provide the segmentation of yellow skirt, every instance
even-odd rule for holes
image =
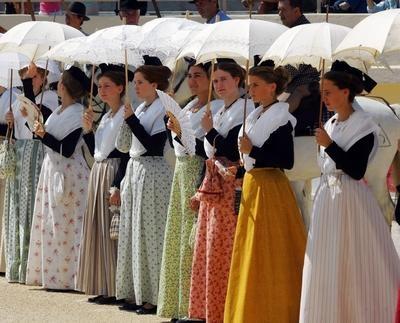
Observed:
[[[239,216],[236,231],[230,271],[228,289],[225,306],[224,322],[229,323],[263,323],[297,323],[299,316],[302,271],[306,242],[306,234],[295,198],[287,178],[283,172],[277,169],[258,168],[246,173],[244,179],[243,190]]]

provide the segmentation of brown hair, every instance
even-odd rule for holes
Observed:
[[[239,87],[243,87],[244,85],[245,75],[245,71],[242,67],[235,63],[231,62],[219,62],[221,63],[217,63],[214,67],[214,71],[219,70],[221,70],[230,74],[233,78],[235,77],[239,77]]]
[[[288,72],[282,67],[273,68],[268,66],[255,66],[249,70],[249,75],[258,77],[268,83],[276,83],[276,89],[275,91],[276,95],[280,95],[285,89],[288,82],[289,78]]]
[[[171,75],[171,71],[168,67],[164,66],[144,65],[142,65],[136,69],[135,73],[140,72],[147,81],[151,83],[156,83],[157,85],[157,89],[164,91],[168,89],[169,84],[169,80],[168,80]]]
[[[100,79],[100,78],[105,77],[109,78],[115,85],[120,86],[122,85],[123,86],[123,90],[120,95],[121,99],[124,96],[125,92],[125,77],[124,73],[120,71],[108,70],[104,72],[99,74],[97,77],[97,81],[101,80]]]
[[[348,101],[352,103],[356,95],[361,93],[363,90],[363,85],[359,79],[351,74],[345,72],[335,71],[330,71],[326,73],[325,73],[323,77],[325,80],[329,80],[330,81],[336,86],[340,89],[348,89],[349,91]]]
[[[73,78],[71,71],[69,70],[65,70],[62,75],[61,81],[64,86],[66,90],[73,100],[77,101],[86,95],[87,95],[87,92],[82,83],[78,81],[74,76]]]

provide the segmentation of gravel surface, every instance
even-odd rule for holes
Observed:
[[[95,305],[87,302],[88,296],[80,293],[70,292],[48,292],[38,287],[7,283],[3,275],[0,278],[0,323],[19,322],[50,322],[54,323],[87,322],[116,322],[120,323],[125,322],[131,322],[156,323],[169,322],[169,320],[160,318],[154,315],[140,316],[132,312],[128,312],[119,310],[117,305]]]

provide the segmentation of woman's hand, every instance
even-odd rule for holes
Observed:
[[[210,131],[213,127],[213,122],[212,115],[210,110],[207,110],[204,114],[202,120],[201,119],[201,124],[206,133]]]
[[[134,114],[132,107],[130,103],[128,103],[124,105],[124,117],[125,121],[127,119]]]
[[[110,205],[120,206],[121,201],[120,196],[120,190],[118,189],[113,189],[111,194],[110,195],[109,201]]]
[[[35,135],[41,138],[43,138],[46,132],[45,131],[43,124],[42,125],[39,121],[35,121],[33,127],[33,128]]]
[[[238,138],[238,147],[240,152],[245,154],[249,154],[251,151],[253,146],[251,141],[247,134],[244,134],[244,135]]]
[[[8,111],[5,116],[6,123],[11,127],[13,126],[14,122],[14,116],[12,111]]]
[[[321,128],[317,128],[315,131],[316,142],[321,146],[323,147],[327,147],[333,142],[325,130],[326,129]]]
[[[93,125],[93,110],[90,108],[88,108],[84,113],[83,115],[82,122],[83,129],[85,133],[92,131]]]
[[[198,197],[195,196],[191,197],[189,201],[189,205],[190,209],[196,212],[199,210],[200,202],[197,198]]]

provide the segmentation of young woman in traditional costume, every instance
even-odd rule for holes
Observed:
[[[0,86],[0,93],[1,91],[0,100],[0,139],[3,140],[5,139],[7,132],[7,128],[6,115],[9,109],[10,103],[10,94],[11,96],[11,104],[12,106],[17,98],[17,95],[22,94],[16,87],[11,90]],[[6,181],[5,179],[0,178],[0,273],[6,273],[5,250],[5,226],[4,222],[5,220],[5,216],[3,216],[5,191]]]
[[[189,317],[203,319],[210,323],[223,322],[224,308],[232,250],[237,218],[235,214],[234,203],[236,181],[235,177],[236,168],[239,164],[239,153],[237,147],[237,137],[243,121],[245,100],[240,97],[240,89],[244,80],[244,70],[234,62],[222,62],[216,64],[213,79],[214,88],[219,97],[223,98],[224,104],[213,118],[211,112],[206,112],[202,120],[202,126],[206,134],[204,144],[206,153],[208,157],[206,175],[200,188],[200,192],[196,193],[194,201],[200,202],[192,270],[189,311]],[[230,173],[224,176],[218,175],[218,163],[230,168]],[[248,99],[247,106],[247,113],[253,112],[254,108],[252,101]],[[213,184],[219,182],[218,188]]]
[[[246,172],[244,177],[243,190],[233,250],[225,310],[224,321],[233,323],[256,322],[281,322],[294,323],[298,322],[301,287],[301,279],[306,241],[306,234],[295,198],[283,169],[292,169],[294,162],[293,136],[296,119],[288,112],[289,104],[277,101],[277,96],[283,92],[288,79],[286,71],[282,67],[274,68],[263,66],[251,68],[249,75],[249,91],[252,99],[261,105],[247,117],[245,133],[241,130],[238,143]]]
[[[190,208],[190,199],[196,192],[196,184],[200,181],[206,155],[204,149],[204,139],[205,133],[201,125],[201,120],[205,112],[209,94],[209,70],[210,64],[199,64],[195,66],[194,62],[189,65],[188,74],[188,84],[195,98],[185,106],[184,111],[190,120],[196,139],[196,156],[189,156],[176,133],[176,126],[170,118],[167,125],[171,131],[176,158],[175,169],[168,211],[164,243],[163,257],[160,278],[160,289],[158,303],[158,315],[163,317],[178,318],[188,317],[189,295],[193,253],[193,247],[190,241],[194,227],[197,221],[197,212]],[[221,107],[222,101],[214,100],[210,104],[212,115]]]
[[[18,100],[13,104],[12,111],[7,112],[6,117],[7,123],[13,124],[13,132],[16,139],[15,147],[16,149],[16,170],[15,177],[11,177],[7,178],[4,202],[4,213],[5,235],[6,259],[7,266],[6,277],[9,282],[16,282],[25,283],[26,275],[26,265],[28,254],[33,211],[36,190],[44,154],[44,147],[41,141],[33,136],[31,129],[28,126],[25,111]],[[44,90],[42,105],[40,109],[45,121],[58,105],[58,98],[56,92],[49,90],[45,90],[47,76],[44,69],[36,67],[32,63],[28,68],[24,68],[20,73],[24,88],[24,93],[25,97],[39,105],[42,92]]]
[[[36,194],[28,259],[26,283],[30,285],[39,285],[47,289],[66,290],[75,290],[83,220],[86,208],[87,189],[89,170],[82,153],[82,116],[84,108],[78,101],[89,91],[90,85],[88,79],[81,70],[76,67],[72,67],[62,73],[62,77],[58,85],[58,94],[61,99],[61,105],[53,112],[44,125],[36,121],[34,127],[35,133],[46,147],[46,152],[41,171]]]
[[[123,98],[125,91],[125,80],[123,69],[119,71],[118,67],[103,65],[101,74],[97,77],[98,81],[98,92],[101,100],[111,108],[102,118],[94,134],[93,125],[93,110],[86,111],[83,118],[84,139],[90,150],[94,156],[95,162],[92,167],[89,179],[87,209],[84,217],[78,276],[77,289],[83,291],[87,294],[100,296],[89,298],[89,302],[95,302],[101,304],[109,304],[115,302],[115,277],[117,261],[117,242],[110,239],[110,224],[112,217],[109,205],[120,206],[120,196],[119,189],[121,181],[125,174],[126,166],[130,156],[126,153],[122,153],[115,148],[116,137],[124,120],[124,113]]]
[[[390,235],[390,230],[379,207],[377,202],[367,184],[363,179],[369,162],[374,156],[378,143],[379,128],[366,113],[353,107],[352,103],[356,94],[361,93],[363,87],[359,79],[346,72],[336,70],[334,65],[331,72],[325,73],[323,99],[328,109],[337,113],[323,127],[316,130],[316,139],[320,147],[319,159],[322,173],[319,187],[316,193],[304,264],[300,318],[300,322],[322,322],[387,323],[394,322],[396,307],[397,292],[400,282],[400,262]]]
[[[133,111],[130,106],[125,106],[125,121],[117,138],[117,148],[124,152],[129,151],[130,158],[121,188],[121,214],[118,247],[116,295],[118,299],[132,299],[138,305],[137,314],[152,314],[156,313],[165,225],[172,178],[172,171],[164,157],[164,148],[167,138],[165,123],[165,109],[157,95],[156,89],[164,90],[168,89],[168,79],[171,73],[167,67],[154,65],[155,58],[147,58],[147,63],[154,64],[141,66],[135,71],[134,80],[136,93],[144,102]]]

